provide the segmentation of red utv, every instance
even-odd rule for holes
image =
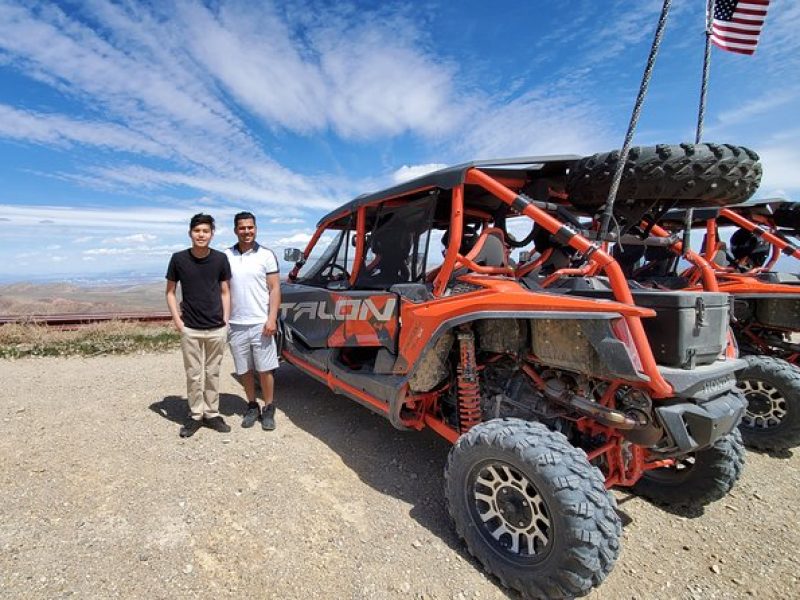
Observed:
[[[621,524],[608,488],[622,485],[666,503],[699,506],[726,495],[743,467],[743,450],[736,427],[746,406],[734,376],[743,365],[728,334],[728,295],[701,291],[670,292],[667,300],[633,292],[613,255],[569,225],[559,203],[608,191],[608,184],[578,155],[471,162],[436,172],[379,192],[363,195],[325,216],[305,250],[287,249],[285,258],[297,264],[282,287],[283,357],[304,372],[381,415],[402,431],[429,427],[454,444],[445,469],[447,508],[470,552],[504,584],[532,597],[560,598],[584,595],[608,576],[619,553]],[[756,188],[760,167],[752,154],[735,147],[684,148],[659,146],[632,151],[633,176],[623,180],[621,214],[641,200],[655,207],[684,206],[741,202]],[[570,251],[570,266],[545,276],[540,263],[515,264],[509,250],[527,244],[540,229]],[[589,269],[608,281],[610,299],[579,297],[551,289],[553,282],[577,276]],[[677,327],[651,330],[656,312],[672,314]],[[682,323],[695,317],[698,304],[705,307],[699,335]],[[514,237],[521,219],[537,230]],[[660,165],[659,175],[643,176],[651,163]],[[698,185],[685,185],[689,173]]]
[[[740,427],[746,444],[762,449],[781,450],[800,445],[800,372],[797,368],[800,356],[796,335],[800,330],[800,277],[787,269],[777,269],[778,259],[783,255],[796,259],[800,258],[800,250],[789,240],[800,232],[800,204],[777,200],[767,200],[724,208],[694,210],[690,226],[705,232],[702,247],[703,260],[714,273],[720,290],[733,295],[732,328],[741,351],[748,365],[739,375],[739,384],[749,403]],[[674,278],[680,287],[696,287],[702,283],[701,270],[696,264],[678,273],[678,258],[652,255],[637,271],[637,278],[658,282],[652,275],[665,273]],[[687,211],[673,210],[664,215],[662,222],[671,232],[681,232],[687,227]],[[791,266],[800,264],[790,259]]]

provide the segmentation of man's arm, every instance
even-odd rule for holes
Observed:
[[[269,311],[268,318],[263,330],[264,334],[269,336],[274,335],[277,331],[277,320],[281,302],[280,285],[280,280],[279,273],[271,273],[266,276],[269,293]]]
[[[171,314],[174,326],[177,331],[182,332],[184,325],[180,314],[176,294],[177,282],[175,281],[167,280],[166,289],[166,300],[168,308]]]
[[[230,288],[228,280],[222,280],[220,284],[221,297],[223,309],[223,319],[225,324],[229,324],[228,323],[230,316],[231,303],[230,298]]]

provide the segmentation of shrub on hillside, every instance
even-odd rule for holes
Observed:
[[[180,334],[164,324],[147,324],[135,322],[107,321],[78,327],[73,329],[56,328],[36,323],[14,323],[0,326],[0,358],[19,358],[31,356],[93,356],[105,354],[125,354],[139,352],[164,351],[177,347],[180,342]]]

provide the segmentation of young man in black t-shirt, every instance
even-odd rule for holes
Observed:
[[[224,253],[214,250],[209,247],[215,228],[213,216],[200,213],[191,218],[189,233],[192,244],[191,248],[172,255],[167,271],[166,299],[175,327],[181,334],[181,346],[186,373],[188,401],[191,415],[180,431],[180,437],[191,437],[203,424],[219,432],[229,432],[230,428],[219,414],[219,372],[227,337],[227,323],[230,313],[230,296],[229,283],[231,272],[228,260]],[[176,296],[177,283],[181,284],[182,301],[179,308]]]

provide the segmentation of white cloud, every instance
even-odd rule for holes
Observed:
[[[777,108],[793,102],[796,103],[800,97],[800,89],[795,88],[791,89],[772,90],[761,96],[747,101],[731,109],[722,112],[718,114],[716,120],[720,126],[728,126],[734,124],[740,123],[768,114]]]
[[[604,128],[604,121],[595,105],[576,96],[560,94],[546,87],[529,92],[486,113],[465,134],[463,147],[470,155],[461,155],[460,160],[556,154],[589,154],[602,150],[609,136]]]
[[[0,104],[0,137],[4,137],[34,143],[68,147],[77,144],[82,144],[138,153],[163,156],[168,154],[162,146],[143,136],[131,131],[125,127],[109,123],[94,122],[69,118],[62,115],[39,113],[27,110],[19,110],[7,105]]]
[[[449,165],[437,163],[427,163],[429,164],[409,165],[404,165],[395,171],[392,175],[393,182],[397,184],[402,183],[444,168]]]
[[[786,82],[785,73],[797,73],[800,65],[800,39],[797,34],[797,28],[800,21],[800,3],[794,2],[772,2],[765,23],[755,56],[770,74],[779,76],[781,81]],[[796,81],[790,81],[793,85]]]
[[[191,214],[184,210],[134,207],[115,209],[96,209],[73,206],[25,206],[0,204],[0,212],[10,218],[12,222],[18,225],[52,224],[60,226],[67,225],[78,226],[82,228],[100,228],[123,229],[145,225],[152,229],[175,231],[188,229],[188,221]]]
[[[451,131],[466,116],[471,97],[457,97],[453,84],[454,68],[425,53],[422,45],[413,42],[391,26],[409,29],[409,25],[401,20],[396,20],[385,26],[369,23],[341,31],[338,27],[317,32],[316,45],[320,52],[321,67],[330,85],[326,95],[330,121],[341,136],[360,138],[378,135],[396,135],[409,130],[425,135],[440,135]]]
[[[54,245],[49,245],[45,248],[48,250],[56,250],[61,249],[61,245],[57,244],[52,244]]]
[[[800,170],[798,166],[800,162],[800,150],[794,143],[784,145],[768,145],[759,149],[764,172],[762,182],[758,196],[786,196],[788,190],[793,190],[795,194],[800,193]],[[800,196],[789,199],[800,200]]]
[[[103,122],[0,105],[0,136],[59,147],[80,143],[165,158],[177,165],[175,170],[149,169],[145,175],[124,177],[126,167],[83,168],[83,172],[60,174],[66,180],[101,189],[116,189],[123,183],[135,183],[139,191],[151,185],[182,185],[216,197],[271,201],[298,206],[297,197],[307,198],[306,210],[330,206],[331,190],[276,164],[250,134],[238,115],[242,111],[221,94],[216,82],[187,51],[192,33],[170,8],[154,9],[131,5],[122,7],[95,0],[68,14],[51,5],[36,10],[0,4],[0,52],[5,52],[8,64],[83,103],[88,113],[102,115]]]
[[[235,101],[271,126],[302,133],[322,132],[331,128],[344,137],[371,138],[409,131],[433,136],[450,130],[464,114],[464,100],[454,89],[455,67],[434,54],[418,37],[418,25],[406,16],[379,9],[360,9],[357,16],[330,6],[304,23],[292,22],[269,5],[220,4],[214,10],[188,1],[156,8],[93,1],[69,15],[54,6],[33,10],[18,6],[0,6],[0,47],[5,49],[10,63],[25,68],[26,73],[81,99],[124,121],[133,131],[120,127],[114,132],[119,144],[162,154],[169,151],[199,164],[223,166],[228,153],[208,152],[213,145],[237,149],[237,155],[257,160],[265,157],[219,89],[220,85]]]
[[[14,6],[0,6],[0,45],[12,65],[84,103],[88,110],[109,120],[103,123],[7,107],[9,114],[28,124],[8,134],[37,143],[84,143],[163,157],[175,165],[144,166],[109,164],[55,174],[63,180],[106,191],[140,194],[159,189],[186,188],[203,194],[202,206],[248,202],[261,214],[280,206],[278,217],[299,218],[308,212],[329,210],[364,190],[343,177],[301,175],[275,162],[249,133],[239,116],[246,109],[274,128],[304,133],[334,131],[346,138],[375,138],[409,133],[440,138],[449,160],[499,154],[557,151],[546,140],[558,139],[564,149],[578,139],[585,147],[593,136],[592,117],[573,99],[570,105],[525,95],[507,105],[502,98],[488,99],[476,90],[457,89],[457,67],[434,53],[433,44],[421,35],[419,25],[397,9],[382,8],[356,13],[346,5],[299,16],[267,7],[219,4],[215,9],[185,2],[156,8],[93,1],[68,15],[55,6],[36,11]],[[458,133],[458,125],[472,115],[475,123],[455,158],[444,135]],[[401,168],[398,176],[414,174]]]
[[[312,234],[304,232],[299,232],[286,237],[282,238],[275,241],[275,245],[279,247],[287,247],[295,245],[301,245],[303,246],[309,242],[312,237]]]
[[[233,178],[220,177],[210,174],[196,175],[175,171],[166,171],[135,166],[119,168],[98,168],[93,171],[102,181],[113,182],[125,186],[136,186],[141,188],[176,187],[183,187],[214,194],[226,198],[242,199],[254,202],[260,206],[279,205],[292,208],[296,213],[302,209],[331,209],[340,203],[328,197],[329,190],[325,187],[318,188],[313,181],[296,175],[276,165],[272,164],[253,168],[249,182]]]
[[[646,40],[652,40],[663,4],[663,0],[642,0],[636,4],[636,10],[631,10],[631,4],[626,0],[614,2],[605,2],[601,9],[605,14],[603,18],[590,25],[590,35],[585,36],[577,45],[587,51],[582,55],[585,59],[584,64],[598,63],[621,56],[625,50]],[[673,3],[670,13],[670,20],[674,23],[680,13],[689,9],[681,3]],[[570,28],[573,23],[568,23],[565,27]],[[641,58],[643,67],[645,56]]]
[[[185,247],[184,245],[178,244],[153,246],[137,247],[125,247],[95,248],[82,251],[84,256],[155,256],[167,256],[172,253]]]
[[[227,122],[235,121],[222,104],[206,94],[195,94],[199,89],[192,70],[186,68],[185,56],[178,53],[171,59],[162,49],[172,41],[165,35],[171,27],[166,24],[162,27],[145,11],[136,11],[136,15],[123,16],[121,10],[117,10],[116,26],[123,29],[123,35],[137,33],[141,35],[128,35],[124,45],[115,46],[114,42],[119,40],[114,29],[106,31],[110,40],[88,26],[52,5],[35,10],[17,6],[2,5],[0,9],[0,39],[7,52],[25,59],[30,74],[71,93],[79,95],[116,112],[131,117],[148,118],[147,113],[166,116],[179,123],[199,124],[220,134],[230,131]],[[109,14],[114,11],[112,5],[94,2],[93,7]]]
[[[339,14],[332,7],[316,19],[306,20],[301,36],[270,6],[243,8],[224,5],[214,12],[199,5],[181,4],[178,12],[180,19],[187,24],[186,43],[194,55],[240,103],[273,127],[280,127],[304,134],[332,128],[345,138],[369,138],[411,131],[429,135],[451,130],[461,110],[453,95],[453,68],[415,42],[413,23],[403,17],[361,9],[357,19]]]
[[[325,125],[324,100],[320,95],[323,89],[321,75],[313,64],[307,64],[292,43],[287,26],[268,8],[247,11],[220,9],[216,15],[201,5],[185,3],[179,7],[180,18],[187,26],[185,40],[194,55],[240,102],[269,123],[308,133]]]
[[[618,145],[662,0],[642,0],[632,12],[628,0],[603,3],[579,0],[549,35],[532,39],[534,68],[522,61],[523,73],[509,73],[509,61],[492,62],[499,44],[467,54],[428,25],[437,19],[415,5],[326,3],[169,2],[147,4],[90,0],[65,5],[0,2],[0,67],[48,86],[52,93],[36,102],[14,100],[13,90],[0,106],[0,138],[63,149],[64,160],[25,174],[58,179],[65,192],[63,206],[18,206],[6,197],[0,212],[9,223],[8,254],[35,228],[65,248],[98,240],[106,250],[129,243],[156,249],[186,236],[189,216],[203,209],[225,224],[243,206],[274,225],[265,232],[283,245],[303,245],[311,234],[293,230],[361,192],[403,181],[448,163],[499,156],[597,152]],[[723,139],[749,143],[764,156],[764,191],[797,191],[794,108],[798,85],[785,74],[798,71],[800,3],[773,3],[757,56],[738,59],[720,55],[713,74],[718,82],[741,76],[736,67],[757,64],[760,72],[750,87],[772,91],[764,96],[746,92],[716,96],[707,129],[724,131]],[[685,33],[703,11],[698,3],[674,4],[664,50],[693,38]],[[110,192],[106,207],[93,195],[93,207],[80,206],[69,184]],[[376,177],[342,175],[370,164],[380,163]],[[667,110],[656,127],[645,118],[645,128],[673,133]],[[649,102],[658,101],[658,70]],[[287,155],[298,161],[290,168],[277,160]],[[467,58],[459,65],[447,56],[450,51]],[[136,254],[83,255],[132,259]],[[127,199],[143,206],[115,210]],[[227,227],[219,227],[216,239],[231,235]],[[159,239],[131,239],[144,232]],[[330,163],[334,174],[321,171]]]
[[[113,237],[104,239],[101,243],[122,244],[131,243],[142,244],[154,241],[158,238],[152,234],[140,233],[125,236]]]

